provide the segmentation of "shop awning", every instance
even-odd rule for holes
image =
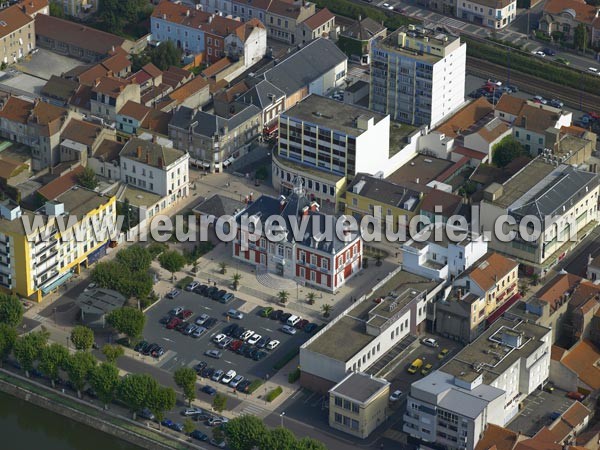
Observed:
[[[486,321],[489,326],[505,313],[507,310],[521,298],[521,294],[518,293],[514,295],[507,301],[489,316]]]
[[[68,271],[53,282],[48,285],[41,288],[43,295],[46,295],[54,290],[63,284],[68,280],[74,275],[72,271]]]

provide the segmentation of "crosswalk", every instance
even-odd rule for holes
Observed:
[[[250,403],[246,403],[243,408],[240,412],[239,415],[251,415],[263,418],[267,416],[272,412],[259,406]]]
[[[48,318],[48,317],[43,316],[39,314],[36,314],[30,318],[38,322],[44,322],[49,319]]]

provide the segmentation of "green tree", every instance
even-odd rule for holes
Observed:
[[[36,332],[32,332],[18,338],[15,343],[13,351],[17,361],[25,372],[26,376],[29,377],[29,373],[33,368],[35,362],[39,357],[48,340],[49,333],[45,331],[40,331]]]
[[[214,398],[212,406],[215,411],[220,412],[221,412],[226,409],[227,398],[226,396],[219,393],[217,393]]]
[[[585,24],[581,23],[577,25],[574,31],[574,44],[576,48],[580,50],[585,51],[588,43],[588,32]]]
[[[107,323],[116,329],[117,331],[126,335],[130,341],[141,336],[145,323],[146,317],[144,313],[134,308],[127,307],[123,307],[110,312],[106,319]]]
[[[159,423],[163,420],[165,412],[174,408],[176,404],[176,393],[172,388],[162,387],[157,384],[152,388],[151,388],[147,406],[155,416]]]
[[[233,276],[232,278],[233,284],[233,289],[237,291],[241,280],[242,276],[240,273],[236,272]]]
[[[84,388],[90,376],[96,365],[97,360],[90,352],[78,352],[76,354],[70,355],[66,362],[66,367],[65,367],[69,380],[73,385],[77,392],[78,398],[81,398],[81,392]]]
[[[307,300],[310,305],[311,305],[315,304],[316,300],[316,294],[313,292],[309,292],[307,295]]]
[[[123,356],[124,352],[123,347],[119,345],[105,344],[101,350],[103,354],[106,358],[107,362],[114,364],[119,357]]]
[[[327,318],[329,317],[333,309],[333,306],[329,304],[323,304],[321,308],[321,310],[323,314],[324,317]]]
[[[177,386],[182,389],[185,398],[191,407],[191,402],[195,399],[197,374],[196,374],[195,370],[189,367],[181,367],[174,372],[174,380]]]
[[[20,301],[16,296],[12,295],[4,294],[0,294],[0,322],[8,325],[14,327],[18,326],[21,322],[23,314],[23,308]]]
[[[9,356],[13,349],[17,338],[17,333],[15,328],[11,326],[4,323],[0,323],[0,368],[3,361]]]
[[[151,254],[147,249],[142,247],[138,243],[122,250],[117,253],[117,261],[128,268],[130,271],[135,272],[147,271],[150,267],[153,258]]]
[[[527,153],[524,147],[511,135],[510,135],[503,138],[500,142],[493,146],[492,151],[492,162],[498,167],[504,167],[519,156],[526,156]]]
[[[282,290],[277,293],[277,296],[280,303],[284,305],[288,302],[289,298],[289,292]]]
[[[297,441],[295,435],[289,430],[278,426],[277,428],[269,430],[263,435],[259,448],[262,450],[296,450]]]
[[[77,176],[77,180],[80,185],[88,189],[93,190],[98,186],[98,180],[94,171],[91,168],[87,167]]]
[[[89,381],[92,388],[96,393],[98,397],[103,403],[105,409],[108,409],[108,405],[112,402],[115,397],[119,384],[119,370],[113,363],[104,362],[95,367],[90,374]]]
[[[97,16],[104,26],[107,31],[118,34],[122,32],[125,25],[129,23],[135,23],[139,21],[141,15],[145,10],[147,3],[145,0],[129,0],[125,1],[119,0],[101,0],[99,6]]]
[[[220,273],[222,274],[226,274],[228,265],[227,264],[226,262],[219,262]]]
[[[224,441],[226,436],[224,431],[222,427],[214,427],[212,431],[213,439],[218,443],[220,443]],[[232,448],[234,447],[229,447],[233,450],[236,450]]]
[[[92,330],[88,327],[79,325],[74,327],[71,332],[70,339],[73,344],[76,350],[87,351],[91,349],[94,342],[94,334]]]
[[[55,383],[59,377],[60,369],[64,368],[69,357],[69,351],[64,346],[57,343],[53,343],[43,348],[40,354],[38,369],[50,379],[53,388],[55,387]]]
[[[258,417],[250,415],[244,415],[230,420],[224,430],[228,446],[233,450],[251,450],[259,446],[262,441],[263,436],[265,436],[268,431],[263,422]]]
[[[161,44],[150,51],[150,61],[161,70],[165,70],[172,66],[181,66],[182,49],[176,47],[174,43],[170,41],[163,41]]]
[[[57,1],[53,0],[51,0],[49,4],[50,15],[56,17],[60,18],[64,18],[65,16],[63,7],[61,3]]]
[[[190,435],[195,429],[195,425],[193,421],[189,418],[186,418],[183,424],[184,428],[184,432],[186,435]]]
[[[296,449],[299,450],[327,450],[326,446],[320,442],[314,439],[308,437],[304,437],[297,442]]]
[[[154,378],[146,374],[130,374],[121,379],[117,391],[119,397],[127,406],[133,415],[133,419],[135,420],[137,412],[146,407],[150,407],[150,401],[152,396],[158,389],[158,384]]]
[[[173,280],[174,277],[174,273],[180,271],[184,266],[186,262],[185,257],[179,252],[175,250],[169,250],[171,251],[166,251],[159,255],[158,260],[162,268],[170,272]]]

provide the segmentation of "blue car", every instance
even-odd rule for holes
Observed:
[[[173,424],[169,427],[173,430],[179,432],[183,432],[184,428],[183,424],[179,423],[171,423]]]
[[[216,389],[208,385],[206,385],[200,390],[205,393],[211,396],[217,395],[215,394],[217,393]]]
[[[190,437],[200,441],[206,441],[208,440],[208,436],[199,430],[194,430],[191,434],[190,432]]]
[[[168,419],[163,419],[165,420],[161,421],[161,425],[170,428],[174,425],[174,422]]]

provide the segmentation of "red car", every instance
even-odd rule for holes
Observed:
[[[581,393],[573,391],[572,392],[568,392],[567,395],[568,398],[580,401],[582,401],[585,399],[585,395]]]
[[[238,339],[233,341],[229,344],[229,349],[233,351],[237,351],[241,346],[243,343],[243,341]]]
[[[179,318],[177,317],[173,317],[166,326],[167,329],[173,329],[181,323],[183,321]]]
[[[193,315],[193,311],[189,310],[183,310],[178,316],[182,321],[186,321]]]
[[[599,120],[600,118],[600,113],[595,112],[591,111],[587,114],[592,118],[596,120]]]
[[[305,327],[309,322],[308,320],[304,319],[303,319],[296,323],[295,328],[301,330],[303,330]]]

